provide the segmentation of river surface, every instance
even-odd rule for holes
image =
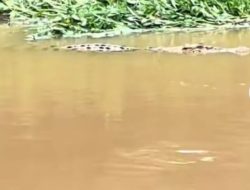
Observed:
[[[113,54],[64,52],[48,50],[44,51],[24,41],[24,34],[14,29],[0,28],[0,190],[7,190],[250,190],[250,56],[222,55],[196,56],[184,56],[145,52],[117,53]],[[34,43],[41,48],[51,44],[68,44],[77,42],[109,42],[141,47],[163,45],[170,46],[199,42],[228,47],[243,45],[250,46],[250,31],[246,30],[206,33],[145,34],[138,36],[131,36],[101,40],[89,40],[47,41]]]

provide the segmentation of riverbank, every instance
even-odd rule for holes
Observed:
[[[206,30],[221,28],[250,27],[250,1],[246,0],[159,0],[155,1],[147,0],[122,0],[118,1],[112,0],[87,0],[83,1],[75,0],[59,0],[55,1],[49,0],[9,0],[7,1],[2,1],[0,10],[10,13],[10,24],[25,26],[28,31],[28,39],[43,39],[67,37],[73,38],[86,36],[96,38],[109,36],[124,35],[134,33],[140,33],[156,31],[162,32],[185,30],[189,31]]]

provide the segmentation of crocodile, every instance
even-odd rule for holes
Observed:
[[[57,49],[61,49],[74,51],[83,52],[107,52],[105,53],[112,52],[126,52],[140,50],[146,50],[155,52],[170,53],[175,54],[196,55],[218,54],[221,53],[229,53],[239,55],[246,55],[250,54],[250,48],[246,47],[241,47],[229,48],[219,47],[207,45],[201,43],[197,44],[187,44],[183,46],[167,47],[157,47],[141,48],[131,47],[120,45],[111,44],[99,43],[90,43],[88,44],[76,44],[68,45],[57,48]]]
[[[117,52],[134,51],[139,49],[134,47],[129,47],[121,45],[108,44],[98,43],[93,43],[91,44],[74,44],[61,47],[61,49],[76,51],[81,52],[87,52],[85,51],[92,52]]]
[[[221,47],[216,47],[208,45],[200,44],[187,44],[183,46],[167,47],[149,47],[148,50],[156,52],[162,52],[178,54],[195,55],[217,54],[220,53],[230,53],[243,56],[244,55],[248,55],[250,52],[250,48],[246,47],[225,48]]]

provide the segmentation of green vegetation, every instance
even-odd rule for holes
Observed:
[[[4,13],[9,11],[9,9],[7,5],[2,1],[0,1],[0,14]]]
[[[118,34],[121,32],[146,31],[150,30],[165,29],[173,27],[197,27],[211,25],[221,25],[234,22],[238,19],[248,19],[250,16],[250,0],[6,0],[0,1],[0,12],[10,11],[11,19],[11,23],[19,23],[27,25],[31,33],[33,38],[37,39],[41,38],[62,37],[76,37],[95,33],[104,34]]]

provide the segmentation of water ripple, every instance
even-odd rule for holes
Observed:
[[[124,172],[132,174],[139,174],[137,173],[143,174],[156,173],[164,171],[173,171],[177,169],[185,169],[190,166],[203,162],[214,162],[216,157],[213,153],[208,150],[196,149],[185,149],[180,146],[175,144],[171,144],[164,142],[160,142],[152,145],[131,150],[119,149],[116,150],[112,158],[108,162],[105,166],[107,171],[113,173],[120,174],[124,174]]]

